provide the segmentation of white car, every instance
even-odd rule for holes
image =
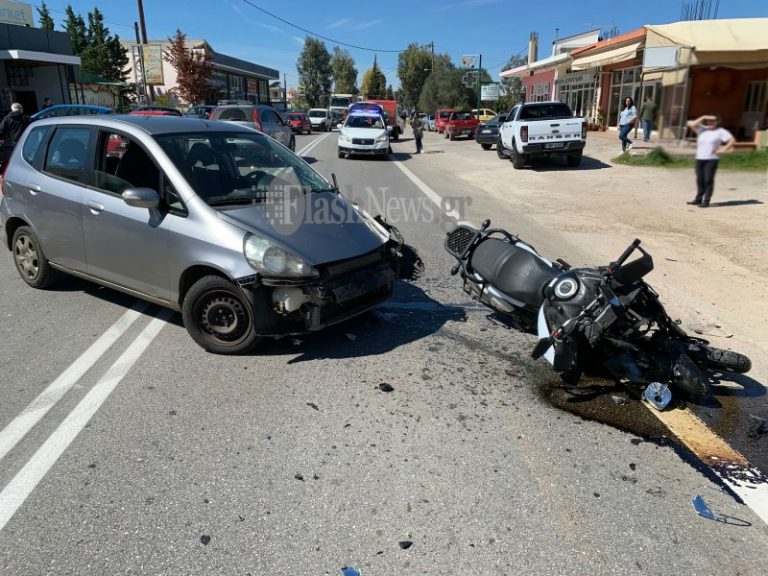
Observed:
[[[349,115],[340,129],[338,139],[338,157],[342,158],[353,154],[372,155],[385,158],[391,152],[387,125],[381,115],[368,113],[354,114]]]
[[[309,110],[308,115],[313,130],[328,131],[332,128],[331,123],[331,116],[328,110],[321,108],[313,108]]]

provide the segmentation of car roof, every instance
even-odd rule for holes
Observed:
[[[91,105],[71,104],[58,104],[40,110],[32,115],[32,117],[45,113],[49,113],[53,110],[66,109],[89,110],[95,110],[103,112],[110,112],[113,110],[104,106]]]
[[[53,125],[87,125],[119,130],[134,127],[150,135],[172,134],[179,133],[191,133],[209,130],[219,132],[241,132],[250,130],[240,125],[229,122],[187,117],[169,116],[118,115],[100,115],[96,116],[66,116],[43,119],[35,122],[35,126]]]

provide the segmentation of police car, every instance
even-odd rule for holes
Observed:
[[[366,106],[362,103],[356,103],[350,107],[348,116],[339,130],[338,143],[338,157],[341,158],[355,154],[387,157],[391,150],[390,146],[388,129],[383,114],[383,110],[380,106],[373,104]]]

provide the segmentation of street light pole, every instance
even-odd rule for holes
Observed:
[[[480,110],[481,104],[481,98],[482,84],[481,80],[482,66],[482,53],[479,56],[479,64],[477,76],[478,90],[477,103],[478,115]]]

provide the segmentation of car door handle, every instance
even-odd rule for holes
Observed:
[[[100,212],[104,210],[104,206],[101,204],[97,202],[93,201],[87,201],[87,204],[90,209],[94,212]]]
[[[32,195],[38,195],[36,194],[42,191],[42,187],[38,184],[34,183],[30,183],[28,186]]]

